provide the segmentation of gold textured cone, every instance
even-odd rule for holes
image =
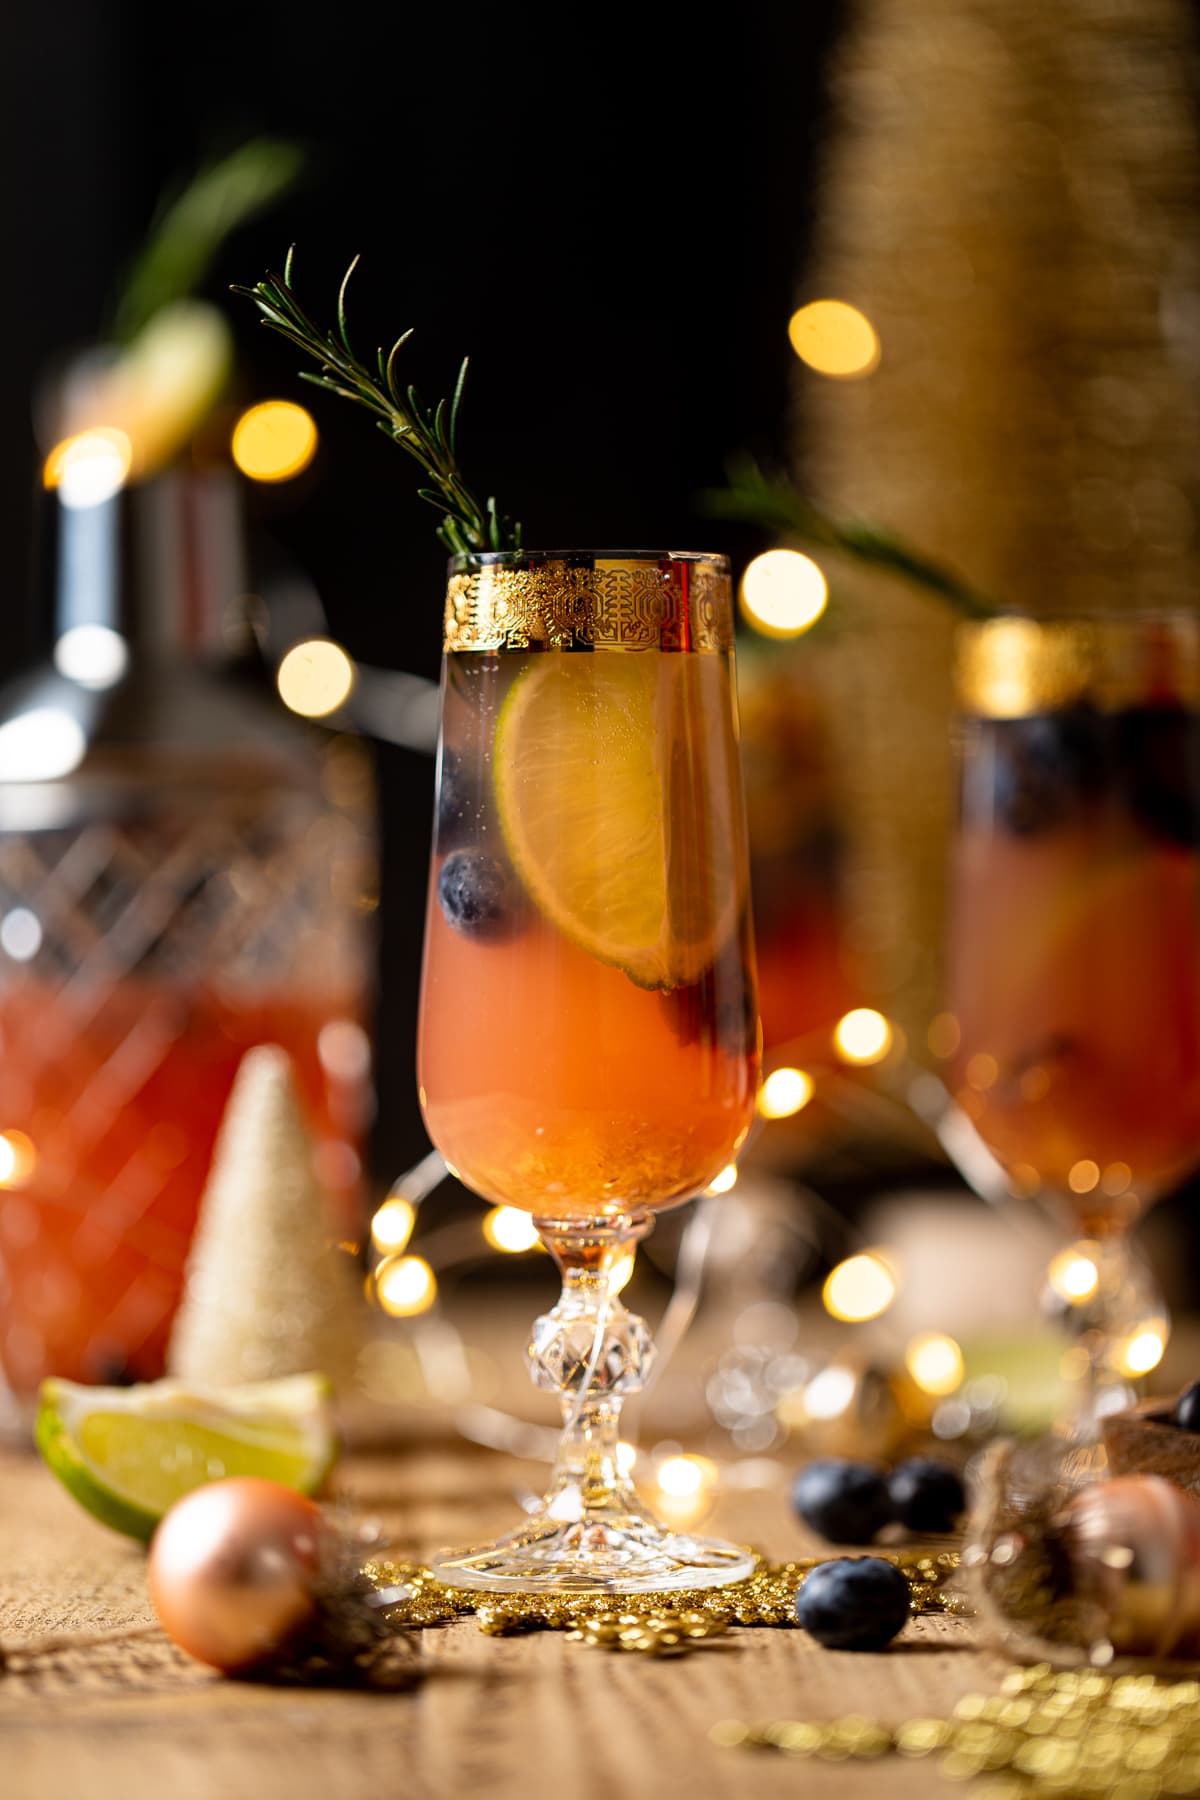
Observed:
[[[1200,589],[1196,470],[1200,469],[1200,140],[1195,106],[1195,8],[1176,0],[859,0],[829,75],[831,119],[822,156],[814,250],[798,300],[833,295],[864,310],[882,344],[879,366],[862,380],[828,380],[796,365],[794,463],[804,486],[837,513],[866,517],[954,566],[978,589],[1035,612],[1196,604]],[[951,615],[897,582],[831,566],[856,626],[832,650],[834,714],[852,849],[851,935],[883,1005],[923,1044],[925,1024],[940,1004],[946,834],[952,795],[949,741]]]
[[[347,1259],[330,1241],[327,1199],[314,1176],[311,1145],[287,1052],[275,1045],[258,1045],[243,1056],[226,1105],[186,1267],[185,1289],[168,1348],[168,1372],[187,1381],[220,1385],[271,1379],[315,1369],[324,1372],[339,1390],[350,1385],[363,1331],[357,1285]]]

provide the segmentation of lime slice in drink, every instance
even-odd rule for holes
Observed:
[[[596,958],[620,968],[639,986],[664,989],[695,981],[731,934],[741,902],[740,798],[723,663],[715,657],[630,652],[541,656],[517,677],[501,709],[495,744],[494,777],[500,821],[510,857],[533,903],[563,935]]]
[[[261,1476],[310,1495],[320,1487],[338,1455],[330,1383],[323,1374],[311,1373],[234,1387],[206,1388],[170,1379],[121,1388],[86,1385],[52,1378],[42,1382],[35,1431],[37,1445],[47,1465],[79,1503],[101,1522],[129,1536],[147,1542],[165,1511],[187,1492],[210,1481],[237,1475]]]

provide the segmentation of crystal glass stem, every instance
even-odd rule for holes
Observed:
[[[594,1523],[639,1508],[632,1482],[621,1472],[618,1455],[620,1415],[626,1396],[640,1390],[654,1358],[653,1344],[644,1322],[627,1310],[618,1296],[626,1258],[654,1223],[646,1214],[610,1226],[579,1229],[546,1220],[536,1223],[562,1274],[563,1292],[554,1308],[535,1322],[527,1354],[531,1378],[537,1387],[560,1394],[564,1425],[545,1503],[546,1512],[559,1519]]]
[[[654,1226],[651,1215],[641,1214],[593,1225],[540,1219],[535,1222],[563,1277],[562,1294],[552,1310],[535,1321],[526,1357],[536,1386],[559,1395],[564,1427],[546,1493],[525,1524],[485,1550],[446,1554],[434,1561],[434,1574],[449,1585],[492,1591],[568,1590],[625,1592],[697,1589],[743,1579],[754,1570],[755,1556],[742,1547],[665,1530],[643,1503],[619,1459],[619,1424],[624,1399],[641,1388],[653,1361],[653,1343],[645,1323],[625,1307],[619,1296],[636,1243]]]
[[[1080,1446],[1100,1441],[1105,1415],[1133,1403],[1138,1397],[1137,1379],[1154,1365],[1169,1332],[1169,1313],[1161,1288],[1132,1237],[1125,1231],[1100,1240],[1078,1242],[1054,1260],[1051,1269],[1071,1258],[1075,1267],[1095,1267],[1095,1287],[1089,1294],[1064,1302],[1051,1281],[1047,1288],[1058,1323],[1065,1325],[1070,1340],[1068,1406],[1059,1426],[1063,1435]]]

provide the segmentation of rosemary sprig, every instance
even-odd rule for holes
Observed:
[[[294,245],[287,254],[283,275],[271,274],[251,287],[234,285],[232,291],[254,300],[267,326],[278,332],[320,365],[320,372],[301,371],[301,378],[362,406],[376,415],[376,424],[417,461],[430,481],[417,494],[443,514],[436,533],[450,552],[521,549],[521,525],[498,513],[494,496],[481,505],[463,478],[457,459],[458,420],[469,362],[463,358],[450,402],[442,398],[432,410],[422,406],[414,385],[400,385],[399,356],[412,334],[411,328],[400,335],[387,353],[377,348],[374,370],[358,359],[350,343],[346,315],[346,290],[360,258],[355,257],[344,275],[338,294],[336,330],[323,331],[300,303],[292,284]]]
[[[958,575],[903,540],[863,521],[834,519],[801,493],[787,479],[766,476],[751,457],[741,457],[728,464],[729,487],[711,490],[700,496],[700,503],[710,516],[741,520],[787,534],[812,545],[844,552],[859,562],[901,578],[952,605],[960,614],[973,619],[988,618],[1004,610],[999,604],[968,585]]]

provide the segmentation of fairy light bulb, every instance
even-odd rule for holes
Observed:
[[[789,341],[797,356],[814,371],[835,379],[856,379],[870,374],[879,364],[881,353],[878,335],[866,315],[844,300],[821,298],[803,305],[792,314],[788,326]]]
[[[1054,1294],[1071,1305],[1082,1305],[1094,1296],[1099,1286],[1098,1246],[1084,1240],[1056,1254],[1047,1268],[1047,1280]]]
[[[838,1022],[833,1033],[835,1048],[844,1061],[857,1065],[869,1065],[884,1059],[893,1043],[893,1030],[888,1020],[878,1011],[868,1008],[857,1008],[847,1012]]]
[[[400,1197],[391,1197],[383,1202],[372,1219],[371,1228],[372,1242],[377,1250],[394,1255],[404,1250],[410,1239],[415,1225],[416,1210],[412,1203]]]
[[[685,1455],[670,1457],[661,1464],[657,1472],[657,1483],[662,1492],[672,1498],[687,1498],[698,1494],[705,1484],[705,1471],[698,1458]]]
[[[1167,1338],[1166,1327],[1159,1321],[1149,1321],[1138,1327],[1118,1350],[1116,1358],[1117,1366],[1121,1373],[1133,1378],[1147,1374],[1157,1367],[1164,1355]]]
[[[964,1361],[961,1349],[954,1339],[944,1334],[931,1331],[918,1334],[910,1340],[905,1352],[905,1364],[916,1385],[929,1395],[942,1396],[951,1394],[961,1385],[964,1373]]]
[[[778,1120],[793,1116],[810,1103],[815,1091],[815,1085],[811,1076],[798,1068],[782,1067],[771,1072],[762,1083],[757,1102],[758,1110],[763,1119]]]
[[[782,639],[798,637],[815,624],[825,610],[828,599],[828,587],[824,574],[812,559],[797,551],[780,547],[758,555],[747,565],[739,586],[739,602],[744,618],[761,635]]]
[[[232,433],[231,453],[236,466],[251,479],[266,483],[281,482],[295,477],[311,463],[317,447],[318,431],[311,414],[303,407],[291,401],[269,400],[251,407],[239,418]]]
[[[277,689],[285,705],[300,716],[314,718],[324,717],[342,705],[349,696],[355,681],[355,666],[348,653],[338,644],[328,639],[314,638],[294,645],[281,660],[276,675]]]
[[[108,501],[124,486],[132,467],[133,449],[128,433],[115,427],[95,427],[61,442],[52,449],[43,466],[43,481],[46,488],[57,489],[62,504],[70,510],[82,510]]]
[[[898,1289],[897,1276],[878,1253],[868,1251],[855,1254],[835,1266],[826,1279],[821,1294],[826,1311],[834,1318],[844,1322],[862,1322],[879,1316],[894,1302]]]
[[[376,1271],[374,1279],[376,1296],[382,1309],[392,1317],[411,1317],[426,1311],[433,1304],[437,1290],[436,1278],[430,1265],[420,1256],[389,1257]]]
[[[33,1142],[24,1131],[9,1129],[0,1134],[0,1187],[12,1189],[25,1185],[32,1176],[37,1160],[37,1153]]]
[[[492,1208],[485,1216],[482,1226],[484,1236],[493,1248],[503,1253],[518,1254],[533,1248],[539,1241],[539,1234],[530,1215],[515,1207],[502,1205]]]

